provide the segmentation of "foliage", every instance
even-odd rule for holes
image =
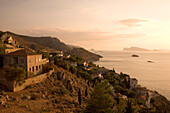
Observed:
[[[48,58],[49,60],[50,56],[50,55],[47,51],[46,53],[42,53],[42,58],[45,59],[43,58]]]
[[[4,47],[0,47],[0,54],[4,54],[5,52],[5,48]]]
[[[78,71],[78,74],[83,78],[86,80],[91,80],[92,79],[90,74],[84,71]]]
[[[92,67],[96,67],[96,64],[92,63],[94,62],[89,62],[89,66]]]
[[[5,77],[7,80],[12,81],[16,81],[16,83],[21,82],[19,81],[24,81],[24,80],[26,77],[26,72],[23,68],[19,67],[14,68],[16,67],[6,66],[8,65],[4,66],[1,70],[1,77]]]
[[[76,67],[71,65],[69,71],[74,74],[77,74],[77,68]]]
[[[69,71],[70,67],[68,63],[67,62],[63,62],[62,65],[62,67],[68,71]]]
[[[127,103],[126,113],[139,113],[140,109],[139,106],[135,100],[136,99],[129,98],[128,102]]]
[[[115,109],[115,113],[126,113],[127,102],[123,99],[119,99],[119,103],[116,110]]]
[[[86,86],[85,93],[86,98],[88,95],[88,90]]]
[[[61,87],[60,90],[63,96],[64,95],[66,94],[67,95],[71,93],[66,89],[67,88]]]
[[[88,113],[110,113],[114,111],[112,110],[113,104],[113,99],[110,94],[111,92],[109,84],[108,86],[108,81],[104,81],[106,82],[102,82],[97,85],[92,93],[91,92],[90,98],[87,103],[86,110],[85,112]]]
[[[44,73],[46,73],[53,69],[53,67],[49,64],[51,63],[49,63],[42,65],[43,74]]]

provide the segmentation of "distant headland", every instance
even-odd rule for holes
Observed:
[[[128,48],[123,48],[123,51],[159,51],[161,50],[154,49],[152,50],[138,47],[132,47]]]

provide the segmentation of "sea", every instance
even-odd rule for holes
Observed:
[[[100,51],[96,53],[99,54],[103,56],[100,60],[95,62],[95,64],[102,66],[103,66],[109,69],[113,69],[114,68],[117,73],[123,72],[124,73],[129,74],[131,78],[135,78],[138,79],[138,83],[142,86],[146,87],[151,90],[156,91],[164,96],[169,100],[170,100],[170,52],[150,51],[145,51],[141,52],[137,51]],[[140,56],[138,57],[132,57],[133,54]]]

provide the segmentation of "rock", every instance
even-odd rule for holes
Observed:
[[[31,97],[31,96],[26,95],[21,98],[22,99],[29,99],[30,101]]]
[[[138,55],[134,54],[130,57],[140,57]]]
[[[42,95],[42,98],[45,99],[46,99],[46,95]]]
[[[146,61],[149,63],[155,63],[152,61]]]
[[[2,105],[6,103],[6,98],[3,96],[1,96],[0,99],[0,104]]]

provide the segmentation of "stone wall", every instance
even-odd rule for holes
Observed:
[[[6,79],[2,78],[0,80],[0,84],[4,85],[8,90],[13,91],[15,84],[15,82],[11,81],[7,81]]]
[[[14,91],[19,91],[24,89],[28,86],[34,84],[39,83],[44,80],[54,72],[54,68],[53,70],[51,70],[47,73],[41,74],[34,77],[29,78],[25,80],[25,81],[21,86],[19,85],[15,85],[15,82],[8,81],[5,79],[0,79],[0,83],[6,86],[6,88],[10,90],[11,91],[16,92]]]
[[[20,86],[19,85],[15,86],[14,90],[12,91],[16,92],[14,91],[19,91],[24,89],[28,86],[34,84],[39,83],[44,80],[55,71],[53,70],[55,69],[51,70],[47,73],[41,74],[34,77],[33,77],[26,79],[24,83]]]

